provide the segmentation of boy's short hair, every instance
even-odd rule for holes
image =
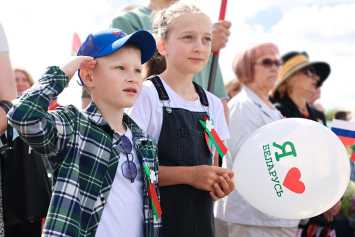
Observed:
[[[125,49],[127,50],[132,49],[136,50],[140,52],[140,48],[133,42],[128,42],[120,48],[120,50]]]
[[[133,48],[137,47],[141,53],[141,63],[143,64],[149,60],[154,54],[156,49],[156,43],[153,36],[149,32],[144,30],[140,30],[128,35],[120,29],[111,28],[111,29],[104,30],[93,34],[90,34],[80,47],[77,56],[90,56],[94,58],[105,56],[113,53],[125,46],[128,43],[134,43],[129,45],[127,46]],[[80,70],[78,70],[78,74],[80,81],[80,85],[84,85],[80,76]]]

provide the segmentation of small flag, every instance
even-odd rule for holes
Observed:
[[[76,56],[78,52],[81,45],[81,42],[79,37],[75,31],[73,38],[72,49],[72,56]]]
[[[162,213],[160,203],[156,193],[154,181],[156,177],[155,176],[155,172],[149,167],[144,164],[143,163],[143,168],[145,172],[147,180],[147,188],[148,196],[149,196],[152,203],[152,208],[155,214],[157,220],[161,217]]]
[[[333,119],[332,123],[332,127],[331,129],[339,138],[345,146],[350,146],[354,145],[355,141],[355,123],[348,122],[346,121]]]
[[[350,159],[354,161],[355,161],[355,144],[352,146],[350,146],[351,150],[352,150]]]

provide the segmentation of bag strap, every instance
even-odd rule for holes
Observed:
[[[11,147],[12,147],[13,139],[13,128],[12,126],[8,124],[7,129],[7,142],[8,148]]]
[[[7,140],[5,134],[2,134],[0,138],[1,138],[1,141],[3,145],[7,144]]]
[[[9,113],[10,108],[6,105],[4,103],[0,102],[0,107],[2,107],[7,115],[8,111]]]
[[[4,133],[1,137],[1,140],[4,145],[7,144],[9,148],[10,146],[11,148],[13,137],[13,128],[12,126],[8,124],[7,127],[7,138]],[[6,114],[10,111],[9,110],[14,106],[9,101],[3,100],[1,101],[0,102],[0,107],[1,107],[5,110]]]
[[[0,139],[3,144],[3,145],[7,144],[7,147],[11,147],[13,142],[13,128],[12,126],[8,124],[7,129],[7,135],[6,137],[5,133],[1,135]]]
[[[10,110],[13,106],[11,102],[4,100],[2,100],[1,102],[0,100],[0,104],[4,104],[8,107],[9,107]]]

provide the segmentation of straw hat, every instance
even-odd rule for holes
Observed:
[[[291,52],[286,54],[282,57],[283,64],[279,72],[278,79],[275,89],[276,92],[278,90],[277,89],[288,77],[304,68],[311,65],[314,67],[315,71],[319,72],[320,79],[318,84],[317,87],[321,86],[322,84],[330,74],[330,65],[324,62],[310,62],[308,56],[309,55],[305,52]]]

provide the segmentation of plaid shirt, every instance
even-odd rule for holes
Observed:
[[[65,73],[57,67],[50,67],[39,81],[31,88],[23,93],[13,102],[14,106],[8,115],[9,123],[18,130],[20,136],[34,149],[48,158],[53,169],[53,193],[42,236],[95,236],[96,231],[114,179],[119,161],[119,157],[121,149],[121,140],[114,144],[113,136],[114,132],[93,102],[85,111],[80,112],[73,106],[61,106],[50,112],[47,112],[51,98],[61,93],[69,81]],[[158,169],[157,148],[154,140],[138,127],[136,123],[125,113],[123,120],[131,130],[133,135],[133,143],[141,164],[152,168],[158,177]],[[143,201],[144,211],[144,230],[145,236],[162,236],[161,217],[157,222],[147,190],[147,178],[144,173]],[[160,199],[158,184],[155,182],[157,195]]]

